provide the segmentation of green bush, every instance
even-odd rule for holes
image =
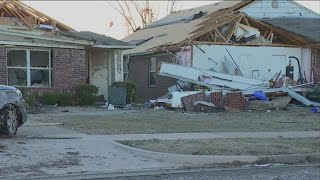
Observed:
[[[122,82],[114,82],[112,85],[112,87],[122,87],[126,88],[126,92],[127,96],[126,99],[127,103],[131,103],[135,101],[136,99],[136,84],[134,82],[130,81],[126,81]]]
[[[68,106],[72,104],[72,95],[68,93],[63,93],[61,94],[46,94],[43,96],[43,100],[44,104],[50,105],[54,105],[58,104],[60,106]]]
[[[76,88],[76,94],[79,100],[79,104],[82,105],[92,105],[96,102],[97,98],[96,95],[98,92],[98,88],[96,86],[87,84],[82,84],[84,85],[78,85]]]
[[[44,94],[43,96],[43,100],[44,104],[49,105],[54,105],[58,103],[58,98],[57,94]]]

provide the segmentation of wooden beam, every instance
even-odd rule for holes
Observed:
[[[242,19],[245,21],[246,25],[251,26],[248,20],[244,15]]]
[[[270,43],[272,43],[273,42],[274,34],[273,32],[270,38]]]
[[[237,29],[239,24],[244,17],[245,17],[244,14],[240,17],[239,18],[234,24],[231,28],[231,29],[227,35],[226,34],[226,38],[227,42],[229,42],[232,36],[235,32]]]
[[[269,31],[269,30],[266,30],[264,34],[263,35],[263,36],[265,39],[267,35]],[[270,30],[270,31],[271,31],[272,30]]]
[[[226,42],[228,41],[226,39],[217,28],[214,28],[215,31],[220,37],[221,38]]]
[[[191,36],[191,39],[194,39],[207,33],[210,31],[211,31],[215,28],[219,27],[238,18],[242,14],[233,14],[224,21],[219,21],[219,23],[215,22],[211,25],[207,26],[202,30],[198,30],[202,28],[200,28],[190,33],[191,34],[195,34]]]
[[[4,1],[0,4],[0,8],[1,10],[4,6],[5,8],[5,5],[8,3]]]
[[[233,43],[217,42],[208,42],[204,41],[206,42],[198,41],[193,41],[194,44],[211,45],[225,45],[242,46],[263,46],[280,47],[302,47],[299,45],[294,45],[282,44],[276,43],[264,45],[260,44],[250,43]]]
[[[2,8],[9,16],[13,16],[11,12],[6,8],[8,7],[4,7]]]
[[[269,40],[272,34],[273,34],[273,30],[271,30],[266,38],[267,39]]]
[[[9,11],[15,15],[17,18],[18,16],[20,20],[21,19],[25,24],[27,26],[31,29],[32,27],[32,25],[19,13],[17,9],[13,8],[12,7]]]
[[[297,35],[294,33],[284,30],[280,29],[282,28],[277,28],[273,26],[263,22],[255,19],[248,16],[246,16],[246,18],[263,26],[269,29],[278,34],[278,36],[282,36],[285,39],[289,40],[295,38],[302,37],[298,35]],[[300,42],[300,44],[303,44],[311,42],[305,39],[302,38],[297,41]]]
[[[212,41],[215,41],[215,36],[213,32],[211,30],[209,33],[210,37],[211,35]]]

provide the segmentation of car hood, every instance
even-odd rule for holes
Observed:
[[[11,86],[1,85],[0,86],[0,90],[14,90],[18,88],[16,88]]]

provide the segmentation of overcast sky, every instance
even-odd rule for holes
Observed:
[[[86,31],[90,31],[110,36],[119,39],[123,38],[127,32],[124,20],[121,18],[117,12],[111,5],[111,4],[115,2],[107,1],[25,1],[23,2],[55,19],[68,25],[77,30]],[[182,9],[186,9],[208,4],[214,3],[216,1],[180,1],[178,5]],[[320,13],[320,1],[312,0],[314,1],[298,1],[300,3],[316,12]],[[158,1],[152,3],[158,3],[162,6],[166,6],[166,1]],[[109,22],[111,21],[115,22],[111,29],[109,26]],[[163,13],[159,16],[163,16],[166,14]]]

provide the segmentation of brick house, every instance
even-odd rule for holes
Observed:
[[[1,1],[0,6],[0,84],[15,86],[30,92],[34,92],[40,95],[47,93],[60,93],[65,92],[74,93],[74,88],[76,85],[88,83],[95,85],[99,88],[99,95],[103,95],[106,99],[108,95],[108,87],[113,81],[123,81],[122,60],[122,50],[130,48],[128,44],[103,35],[96,34],[91,32],[78,32],[64,24],[49,17],[19,1]]]
[[[176,79],[157,75],[161,62],[167,62],[220,72],[225,71],[224,61],[235,61],[240,67],[243,76],[269,80],[280,71],[284,74],[287,65],[291,63],[295,70],[293,79],[297,81],[300,77],[298,69],[302,68],[301,72],[309,82],[313,81],[319,84],[319,44],[320,40],[319,29],[320,18],[318,14],[291,0],[262,1],[254,0],[247,1],[225,1],[195,8],[174,12],[156,22],[129,35],[122,40],[137,47],[124,51],[124,64],[128,64],[127,79],[137,83],[137,93],[139,101],[143,102],[163,96],[168,92],[167,88],[176,84]],[[296,57],[299,62],[295,61],[292,57]]]

